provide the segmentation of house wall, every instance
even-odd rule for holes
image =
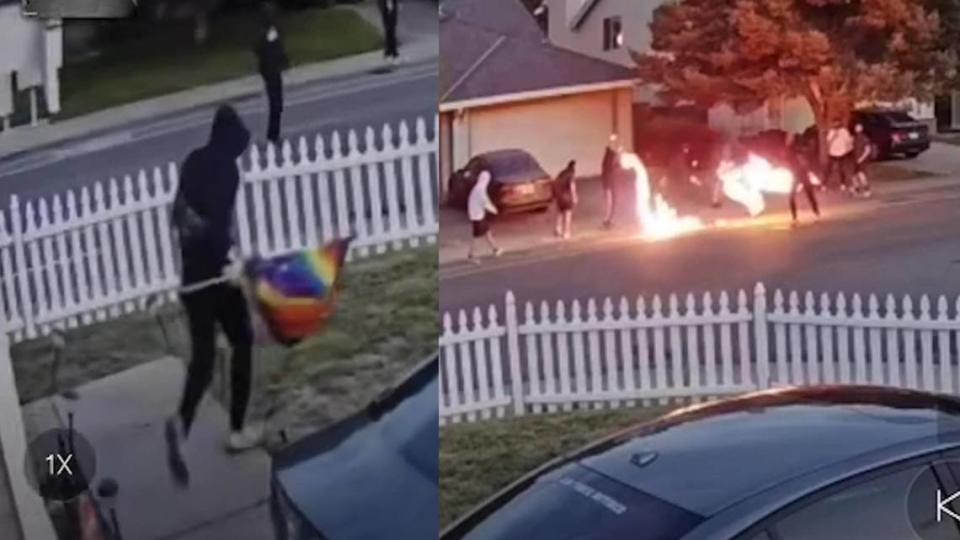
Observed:
[[[450,142],[451,148],[441,151],[441,160],[447,156],[453,162],[448,165],[441,163],[441,168],[449,167],[451,171],[463,167],[472,156],[488,151],[510,148],[521,148],[531,153],[549,174],[557,174],[571,158],[577,160],[577,174],[583,176],[599,175],[603,149],[611,132],[616,132],[626,148],[632,147],[632,91],[628,88],[475,108],[461,113],[450,113],[452,126]]]
[[[586,55],[630,67],[634,65],[627,50],[648,50],[652,38],[649,27],[654,9],[661,4],[660,0],[601,0],[593,9],[590,15],[576,31],[571,28],[570,23],[583,0],[548,0],[548,37],[552,44]],[[615,50],[603,51],[603,19],[612,16],[621,16],[624,46]]]
[[[59,111],[59,94],[58,71],[62,64],[62,45],[61,28],[58,22],[29,19],[22,16],[20,3],[0,5],[0,118],[12,114],[13,104],[13,90],[10,77],[12,73],[17,73],[18,89],[43,86],[46,92],[46,96],[51,112]]]

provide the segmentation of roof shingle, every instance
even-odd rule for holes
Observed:
[[[440,66],[440,94],[442,103],[446,103],[526,92],[590,84],[633,80],[637,77],[631,69],[553,46],[546,41],[535,21],[519,0],[452,0],[444,4],[444,13],[440,25],[440,44],[442,52]]]

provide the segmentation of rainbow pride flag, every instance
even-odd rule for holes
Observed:
[[[333,241],[322,247],[271,258],[251,261],[247,266],[247,273],[251,286],[252,295],[273,339],[280,344],[291,346],[322,330],[335,311],[339,282],[345,257],[353,238]]]

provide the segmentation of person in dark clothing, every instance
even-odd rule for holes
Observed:
[[[854,127],[854,149],[853,153],[854,167],[854,173],[853,177],[854,183],[853,189],[855,194],[864,197],[871,197],[871,192],[870,187],[866,173],[866,166],[872,158],[874,153],[872,143],[868,137],[864,132],[862,124],[858,123]]]
[[[614,211],[615,210],[616,180],[620,170],[619,159],[622,150],[618,142],[618,138],[616,134],[611,134],[602,159],[601,168],[601,177],[605,200],[606,210],[603,225],[606,229],[612,227]]]
[[[275,21],[275,9],[270,2],[262,4],[262,29],[255,50],[258,62],[259,71],[264,81],[268,99],[269,115],[267,133],[267,140],[276,143],[280,140],[281,117],[284,106],[282,72],[289,68],[289,60],[282,39]]]
[[[183,292],[180,296],[188,317],[191,346],[191,359],[179,409],[176,415],[167,421],[165,432],[168,450],[168,460],[175,480],[182,485],[189,483],[189,474],[180,451],[181,444],[187,438],[198,406],[211,381],[214,367],[216,327],[219,323],[232,348],[231,368],[231,402],[230,412],[231,432],[227,441],[227,450],[238,451],[256,446],[261,436],[256,429],[244,429],[244,420],[250,395],[253,330],[244,294],[236,283],[241,275],[241,263],[230,258],[232,221],[240,179],[236,161],[249,144],[250,134],[235,110],[228,105],[221,105],[216,112],[208,144],[189,153],[181,168],[180,181],[174,202],[173,217],[181,251]]]
[[[792,133],[788,133],[786,138],[785,153],[786,162],[793,175],[793,184],[790,191],[789,202],[793,226],[798,225],[796,197],[797,193],[800,189],[805,193],[811,208],[819,220],[820,213],[814,187],[810,179],[810,172],[809,153],[797,137]]]
[[[384,36],[385,40],[384,57],[391,63],[396,63],[399,59],[398,43],[396,34],[398,18],[398,4],[399,0],[378,0],[378,6],[381,16],[384,29]]]
[[[578,199],[575,181],[575,160],[570,160],[567,165],[558,175],[553,183],[554,195],[558,211],[555,232],[556,236],[565,239],[569,239],[572,234],[572,214],[574,207],[578,204]]]

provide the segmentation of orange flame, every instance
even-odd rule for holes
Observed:
[[[648,173],[645,166],[636,154],[624,152],[620,157],[620,163],[623,168],[630,169],[634,172],[636,189],[636,211],[645,235],[654,239],[668,238],[703,228],[702,220],[694,216],[680,216],[677,210],[670,206],[662,196],[652,192]]]
[[[754,154],[749,154],[745,163],[739,165],[729,161],[722,161],[717,170],[717,176],[721,181],[724,194],[732,200],[744,206],[751,216],[756,216],[766,208],[765,193],[789,194],[793,188],[794,180],[792,171],[788,168],[775,166],[767,160]]]

